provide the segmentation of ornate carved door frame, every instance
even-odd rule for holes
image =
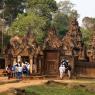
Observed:
[[[45,51],[44,60],[45,60],[44,63],[44,69],[43,67],[44,71],[44,74],[47,75],[57,75],[58,74],[59,62],[59,51],[57,50],[47,50]]]

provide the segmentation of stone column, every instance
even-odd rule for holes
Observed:
[[[16,57],[14,57],[13,60],[13,65],[17,63],[16,61]]]
[[[9,56],[5,55],[5,69],[8,65],[8,57]]]
[[[37,56],[34,57],[34,63],[33,68],[35,75],[37,72]]]
[[[21,60],[21,56],[19,56],[21,55],[17,56],[17,61],[20,62]]]
[[[75,59],[73,55],[72,56],[68,56],[68,59],[72,69],[72,75],[74,75],[75,71]]]
[[[30,74],[32,74],[33,68],[33,56],[30,56]]]

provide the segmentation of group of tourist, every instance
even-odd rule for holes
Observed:
[[[61,63],[59,68],[60,78],[61,79],[63,79],[64,76],[67,72],[68,77],[71,78],[71,65],[69,64],[69,60],[63,59],[62,58]]]
[[[22,79],[22,75],[29,76],[30,74],[30,64],[27,62],[23,63],[19,62],[18,63],[11,65],[13,66],[9,65],[7,66],[6,69],[7,75],[9,80],[12,76],[12,78]],[[64,76],[67,72],[68,77],[71,78],[71,67],[68,60],[64,59],[63,60],[62,58],[61,63],[59,67],[60,79],[63,79]]]
[[[18,63],[11,65],[13,66],[9,65],[7,66],[6,69],[7,75],[9,80],[12,76],[12,78],[22,79],[22,75],[24,75],[29,76],[30,74],[30,64],[27,62],[23,63],[19,62]]]

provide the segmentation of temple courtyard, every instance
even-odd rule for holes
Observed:
[[[74,79],[68,80],[70,79],[65,79],[61,80],[52,78],[46,79],[24,79],[21,81],[14,79],[12,79],[8,80],[7,77],[0,77],[0,95],[67,95],[67,94],[70,95],[95,95],[95,79]],[[15,90],[19,91],[20,89],[22,94],[17,94],[15,92],[15,91]],[[24,92],[31,93],[29,94],[24,94],[22,93],[26,93]],[[35,94],[31,94],[33,92]],[[62,94],[63,93],[65,94]]]

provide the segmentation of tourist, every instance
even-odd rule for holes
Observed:
[[[59,68],[60,74],[60,78],[62,79],[64,74],[67,74],[70,80],[71,76],[71,66],[69,62],[69,60],[63,59],[61,61],[61,64]]]
[[[70,80],[71,77],[71,71],[72,69],[70,64],[68,64],[67,69],[67,73]]]
[[[22,66],[21,65],[17,65],[17,79],[21,79],[22,77]]]
[[[69,60],[64,59],[63,63],[65,66],[65,68],[67,68]]]
[[[27,70],[27,74],[29,77],[30,73],[30,65],[27,61],[26,64]]]
[[[65,71],[65,65],[62,63],[59,68],[60,78],[61,80],[63,78]]]
[[[12,74],[12,67],[13,66],[9,65],[6,67],[6,71],[7,73],[8,79],[10,79]]]
[[[12,69],[12,77],[15,78],[16,76],[16,64],[13,64]]]
[[[28,70],[26,64],[24,64],[22,68],[22,71],[24,75],[27,75]]]

